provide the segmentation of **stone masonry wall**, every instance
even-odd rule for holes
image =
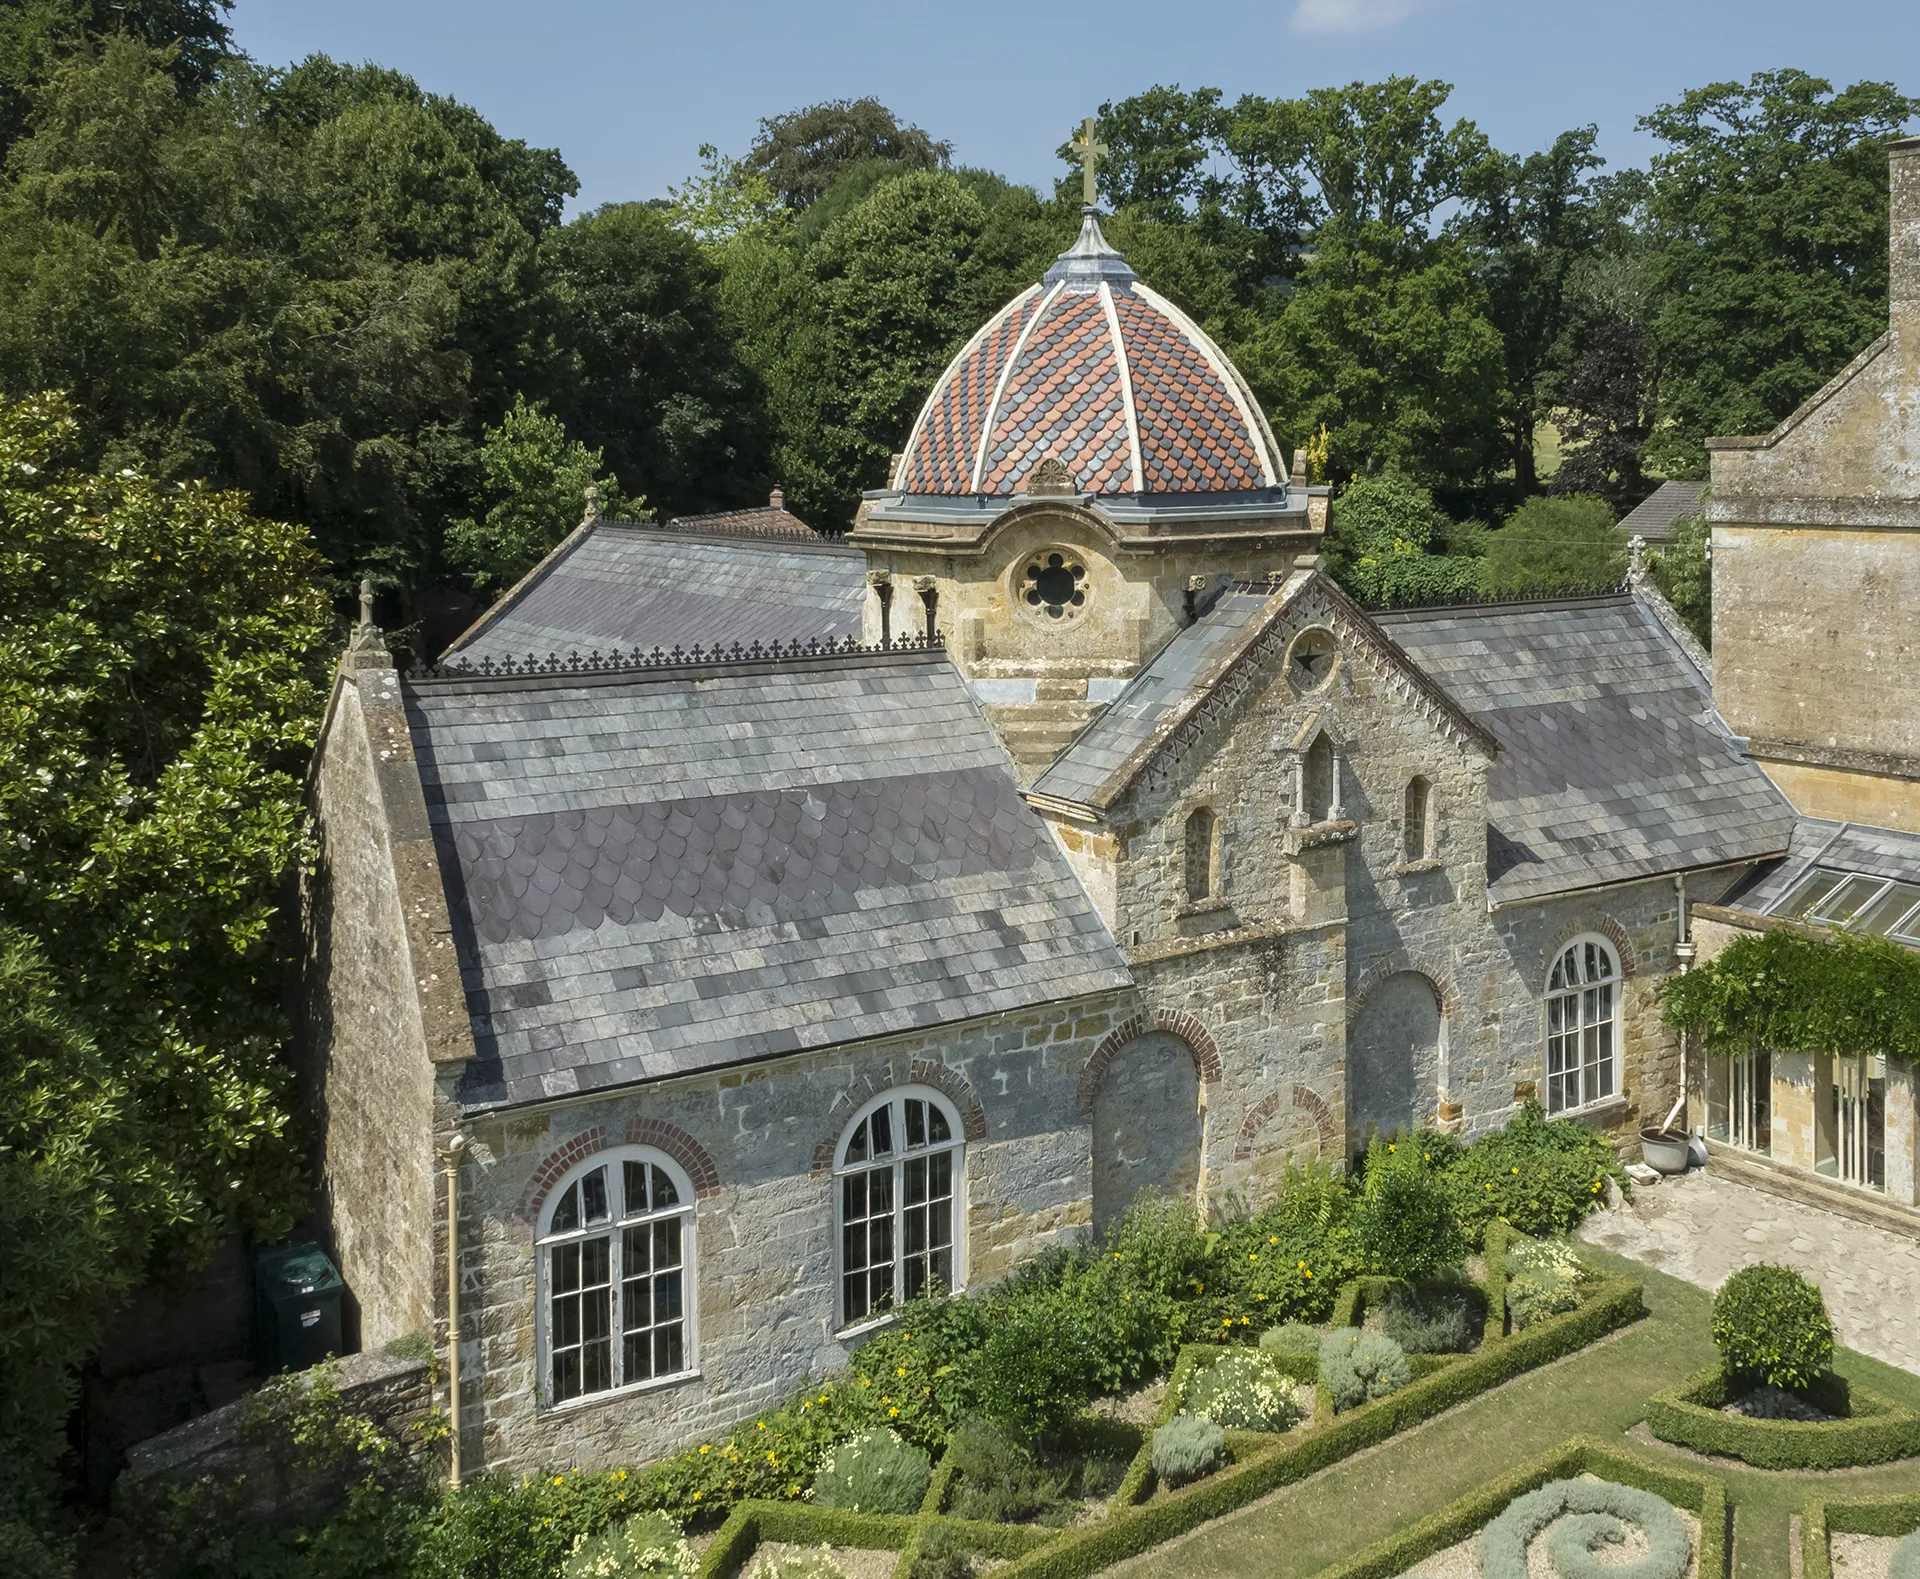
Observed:
[[[968,1123],[964,1267],[969,1287],[992,1282],[1044,1249],[1083,1238],[1091,1222],[1090,1119],[1075,1099],[1084,1067],[1102,1040],[1133,1013],[1130,999],[1115,997],[1042,1009],[920,1035],[470,1121],[461,1190],[464,1466],[511,1471],[648,1462],[730,1426],[843,1364],[856,1341],[837,1335],[832,1158],[844,1127],[864,1101],[891,1085],[932,1084],[949,1093]],[[534,1241],[543,1169],[629,1140],[659,1139],[709,1181],[696,1203],[695,1305],[701,1373],[692,1380],[544,1409],[537,1400]]]
[[[433,1087],[386,812],[357,682],[342,681],[319,758],[311,795],[321,853],[319,864],[303,880],[305,1042],[311,1103],[319,1125],[319,1209],[323,1233],[358,1306],[361,1343],[369,1349],[430,1325],[434,1171],[431,1118]]]

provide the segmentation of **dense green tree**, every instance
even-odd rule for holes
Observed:
[[[1283,390],[1272,414],[1280,427],[1298,434],[1328,429],[1329,472],[1336,480],[1397,468],[1430,487],[1471,486],[1497,469],[1504,452],[1497,423],[1505,395],[1503,346],[1463,248],[1441,239],[1410,253],[1397,233],[1349,238],[1330,228],[1296,292],[1252,359],[1265,387]]]
[[[1702,514],[1677,520],[1668,539],[1649,559],[1649,569],[1657,585],[1703,646],[1711,649],[1711,527]]]
[[[1841,90],[1800,70],[1780,70],[1693,90],[1642,118],[1639,124],[1668,146],[1652,160],[1647,202],[1657,256],[1655,335],[1662,367],[1660,414],[1693,450],[1706,435],[1763,432],[1787,415],[1885,328],[1888,230],[1886,140],[1899,134],[1920,105],[1885,82],[1860,82]]]
[[[1351,595],[1370,605],[1472,600],[1479,588],[1479,562],[1469,555],[1447,553],[1454,528],[1426,488],[1396,472],[1362,478],[1346,488],[1335,502],[1327,547],[1330,572]]]
[[[765,495],[768,461],[763,391],[737,356],[720,314],[717,266],[706,250],[657,210],[628,203],[602,208],[548,234],[543,253],[565,365],[553,402],[580,441],[603,454],[624,490],[645,496],[670,515],[723,507]]]
[[[0,927],[32,940],[67,1004],[137,1108],[145,1146],[178,1166],[181,1188],[154,1224],[153,1262],[178,1266],[236,1228],[270,1236],[284,1230],[306,1189],[291,1122],[281,1000],[287,956],[276,920],[282,880],[300,850],[301,776],[318,727],[325,656],[336,638],[305,531],[253,517],[243,498],[124,469],[104,474],[72,466],[84,449],[72,408],[54,396],[0,405],[0,718]]]
[[[569,437],[563,422],[521,398],[497,425],[485,429],[481,453],[482,483],[475,500],[483,515],[449,522],[446,553],[450,561],[474,573],[475,590],[494,597],[516,582],[582,521],[587,487],[597,483],[602,473],[602,454]],[[644,509],[645,499],[625,500],[610,486],[599,500],[602,512],[614,518],[632,518]]]
[[[905,169],[923,170],[944,167],[951,158],[951,143],[935,140],[918,127],[903,123],[874,97],[819,103],[761,120],[758,137],[744,161],[749,168],[764,175],[780,200],[790,208],[803,209],[819,198],[849,166],[877,160]]]
[[[167,69],[183,91],[192,95],[209,86],[230,55],[231,35],[223,16],[230,8],[230,0],[10,0],[0,7],[0,155],[26,128],[35,95],[64,56],[109,36],[124,35],[165,53]]]
[[[1483,589],[1495,596],[1522,596],[1618,585],[1627,570],[1627,533],[1616,524],[1613,510],[1604,499],[1578,496],[1560,497],[1534,496],[1509,515],[1500,529],[1487,534],[1482,562]]]
[[[1474,252],[1477,274],[1487,295],[1489,316],[1500,333],[1504,350],[1507,395],[1499,417],[1516,491],[1523,496],[1537,491],[1534,432],[1563,391],[1580,317],[1575,275],[1597,246],[1600,219],[1586,189],[1588,175],[1603,163],[1594,151],[1598,128],[1590,126],[1561,134],[1547,151],[1524,157],[1497,155],[1480,162],[1469,178],[1470,200],[1457,228]]]
[[[47,1470],[65,1442],[65,1423],[75,1401],[79,1372],[100,1344],[121,1300],[142,1276],[153,1234],[176,1218],[191,1218],[197,1205],[173,1157],[156,1146],[126,1074],[106,1058],[70,1009],[55,974],[32,937],[0,927],[0,1245],[0,1429],[0,1563],[10,1574],[31,1572],[30,1559],[56,1573],[55,1553],[36,1536],[33,1525],[44,1521]]]
[[[1651,491],[1643,471],[1644,452],[1655,431],[1657,387],[1647,333],[1631,319],[1615,317],[1594,325],[1564,387],[1563,460],[1552,480],[1553,491],[1601,496],[1620,514],[1633,507]]]
[[[551,156],[502,139],[465,108],[428,97],[398,75],[316,59],[281,75],[236,68],[197,99],[184,97],[155,51],[118,37],[62,66],[45,89],[35,131],[12,148],[0,221],[0,393],[66,388],[88,415],[89,462],[247,488],[259,510],[310,521],[342,589],[368,571],[412,589],[432,578],[442,521],[466,506],[481,425],[552,371],[537,240],[573,182]]]

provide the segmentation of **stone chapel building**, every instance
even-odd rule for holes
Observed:
[[[780,507],[649,526],[589,518],[424,675],[402,676],[366,619],[342,660],[310,786],[321,855],[304,886],[311,1083],[323,1141],[320,1222],[355,1297],[364,1346],[428,1330],[443,1354],[454,1296],[465,1468],[646,1461],[727,1426],[836,1366],[899,1298],[993,1281],[1039,1250],[1102,1232],[1141,1189],[1182,1193],[1217,1215],[1271,1199],[1289,1161],[1344,1162],[1374,1133],[1429,1124],[1472,1134],[1503,1123],[1528,1097],[1626,1136],[1663,1117],[1681,1090],[1681,1050],[1658,1016],[1657,985],[1689,949],[1688,906],[1759,892],[1817,839],[1808,818],[1856,817],[1914,759],[1913,714],[1877,690],[1857,697],[1868,763],[1838,746],[1847,794],[1815,806],[1771,765],[1813,748],[1806,726],[1728,714],[1743,637],[1727,624],[1719,677],[1642,576],[1615,596],[1383,613],[1361,610],[1319,568],[1329,501],[1286,461],[1246,383],[1214,343],[1110,249],[1091,209],[1075,246],[977,332],[932,390],[904,450],[844,541],[821,540]],[[1912,671],[1914,522],[1886,525],[1857,573],[1907,577],[1884,613]],[[1872,377],[1907,382],[1900,510],[1920,509],[1911,442],[1915,362],[1897,328]],[[1743,629],[1763,631],[1780,598],[1740,579]],[[1750,565],[1776,551],[1755,508]],[[1784,490],[1763,479],[1750,493],[1778,513]],[[1834,653],[1859,645],[1838,614]]]

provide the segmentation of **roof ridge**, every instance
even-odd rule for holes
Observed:
[[[407,674],[411,684],[440,685],[472,681],[547,680],[746,665],[781,665],[865,657],[944,654],[944,638],[937,632],[930,636],[905,637],[867,645],[850,636],[838,641],[812,638],[787,642],[716,643],[711,647],[634,649],[548,654],[543,660],[530,652],[524,660],[484,658],[477,663],[465,658],[417,666]]]

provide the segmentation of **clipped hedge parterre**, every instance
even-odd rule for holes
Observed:
[[[1831,1376],[1812,1392],[1812,1401],[1832,1412],[1845,1410],[1844,1417],[1818,1422],[1760,1419],[1722,1413],[1723,1406],[1736,1394],[1724,1370],[1715,1366],[1653,1396],[1649,1402],[1648,1427],[1662,1440],[1703,1453],[1733,1457],[1762,1468],[1778,1470],[1826,1470],[1876,1464],[1920,1454],[1920,1414],[1873,1391]]]

